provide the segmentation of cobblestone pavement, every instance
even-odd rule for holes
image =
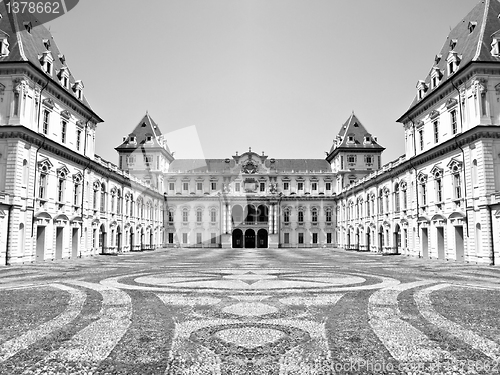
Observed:
[[[328,249],[240,249],[236,250],[206,249],[168,249],[151,252],[0,268],[0,374],[297,374],[500,374],[500,268],[394,256],[390,257]]]

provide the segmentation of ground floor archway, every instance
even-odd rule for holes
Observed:
[[[252,229],[247,229],[245,232],[245,243],[244,241],[245,248],[255,248],[256,246],[256,234],[254,230]]]
[[[242,230],[238,229],[235,229],[232,234],[232,248],[243,248],[243,234]]]
[[[268,246],[268,234],[267,230],[263,229],[260,229],[257,233],[257,247],[260,248],[267,248]]]

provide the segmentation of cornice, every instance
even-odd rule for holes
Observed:
[[[83,155],[77,153],[59,144],[52,140],[42,136],[23,126],[0,126],[0,139],[18,139],[23,140],[37,147],[81,166],[90,169],[106,178],[112,179],[127,187],[139,190],[147,190],[149,195],[163,200],[163,195],[150,189],[115,172],[106,168],[95,161]]]
[[[355,194],[359,192],[380,184],[390,178],[394,178],[402,174],[407,171],[418,167],[445,155],[458,150],[462,147],[466,146],[479,139],[495,139],[500,138],[500,127],[488,125],[489,126],[477,126],[453,138],[438,146],[412,158],[396,166],[392,169],[375,176],[369,180],[362,182],[348,190],[342,192],[337,195],[337,199],[342,199],[349,195]]]

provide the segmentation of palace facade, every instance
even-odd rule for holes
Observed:
[[[437,53],[427,77],[417,83],[415,99],[398,121],[404,126],[406,154],[382,166],[383,148],[353,112],[342,126],[325,158],[311,159],[280,159],[250,150],[220,159],[175,159],[158,125],[147,113],[116,148],[118,160],[117,166],[95,155],[95,129],[103,120],[93,111],[84,94],[84,83],[73,76],[48,30],[28,20],[18,20],[0,4],[0,130],[0,264],[12,264],[169,247],[274,248],[301,247],[330,247],[460,261],[494,264],[500,255],[500,29],[500,5],[499,1],[483,0],[450,33],[441,51]]]

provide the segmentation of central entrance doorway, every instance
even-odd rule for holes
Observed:
[[[256,235],[254,230],[252,229],[247,229],[245,232],[245,248],[255,248],[256,246]]]

